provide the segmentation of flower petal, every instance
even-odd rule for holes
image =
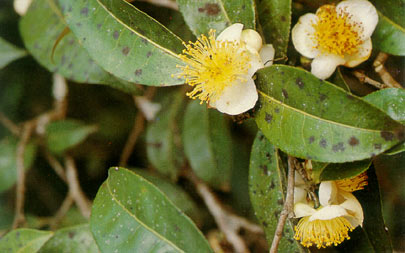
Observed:
[[[265,44],[261,49],[259,53],[262,61],[265,67],[272,65],[273,63],[275,52],[275,50],[272,44]]]
[[[307,191],[304,189],[300,187],[294,187],[294,203],[302,202],[305,203],[306,201]]]
[[[347,1],[343,1],[339,3],[336,7],[336,11],[339,13],[343,11],[350,15],[350,19],[357,23],[361,25],[364,29],[361,34],[362,39],[366,39],[371,36],[378,22],[378,14],[375,8],[369,1],[363,0],[349,0]]]
[[[320,183],[319,190],[319,200],[321,205],[324,206],[325,206],[336,203],[338,189],[335,182],[331,181],[323,181]]]
[[[264,67],[263,63],[258,52],[252,49],[248,48],[246,48],[248,52],[250,55],[250,62],[249,60],[250,67],[248,70],[248,76],[250,77],[254,75],[257,70]]]
[[[321,208],[317,210],[316,211],[309,219],[309,221],[320,220],[330,220],[339,217],[343,216],[347,216],[348,214],[344,208],[338,205],[330,205]]]
[[[241,36],[241,41],[243,41],[246,45],[246,46],[255,50],[258,51],[261,49],[262,45],[262,39],[259,33],[254,30],[250,29],[245,29],[247,30],[243,30]]]
[[[235,115],[240,114],[254,107],[258,98],[258,95],[254,81],[251,77],[246,77],[247,82],[237,81],[232,85],[224,89],[222,95],[216,101],[210,102],[210,106],[217,108],[221,112],[231,115]]]
[[[293,27],[292,32],[292,41],[296,50],[300,53],[306,57],[311,58],[315,58],[320,52],[315,48],[316,42],[313,37],[315,30],[312,24],[318,22],[318,18],[315,14],[309,13],[300,17],[297,24]]]
[[[336,55],[332,55],[330,54],[328,55],[322,55],[314,59],[311,64],[311,73],[317,77],[321,79],[326,79],[330,77],[334,72],[337,66],[345,63],[344,59]]]
[[[228,41],[240,42],[243,26],[243,24],[237,23],[236,23],[232,25],[223,30],[217,37],[216,40],[219,41]]]
[[[352,225],[355,227],[358,225],[362,225],[364,218],[364,216],[361,204],[359,202],[353,194],[344,191],[340,191],[339,194],[340,195],[344,197],[345,201],[339,205],[344,208],[345,208],[350,215],[355,218],[355,222],[351,221]]]
[[[372,43],[371,38],[369,38],[365,41],[360,45],[359,44],[358,50],[359,50],[357,54],[350,56],[345,56],[346,63],[344,65],[348,67],[354,67],[358,65],[366,60],[370,57],[372,49]]]
[[[311,216],[311,215],[315,214],[316,210],[311,206],[307,204],[301,203],[296,203],[294,206],[294,210],[295,216],[293,217],[298,218],[299,218],[307,216]]]

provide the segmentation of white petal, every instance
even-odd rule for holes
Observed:
[[[315,214],[316,210],[311,206],[307,204],[301,203],[296,203],[294,206],[294,211],[295,215],[294,217],[296,218],[300,218],[306,216],[310,216],[314,214]]]
[[[317,42],[313,38],[313,34],[315,33],[315,29],[313,28],[312,24],[318,22],[318,18],[315,14],[309,13],[300,17],[297,24],[293,27],[292,32],[292,41],[296,50],[301,54],[309,58],[314,58],[320,53],[315,47]]]
[[[319,190],[319,200],[321,205],[324,206],[325,206],[336,203],[338,189],[335,182],[331,181],[323,181],[320,183]]]
[[[345,63],[344,59],[336,55],[322,55],[318,57],[317,57],[312,61],[311,66],[311,73],[317,77],[321,79],[326,79],[330,77],[334,72],[337,66]]]
[[[365,0],[350,0],[344,1],[339,3],[336,7],[337,12],[339,13],[342,11],[347,13],[351,16],[351,20],[359,24],[363,27],[362,35],[362,39],[366,39],[371,36],[378,22],[378,14],[375,8],[369,1]]]
[[[251,48],[255,50],[255,51],[259,51],[261,49],[262,45],[262,39],[259,33],[254,30],[250,29],[245,29],[247,30],[243,30],[241,36],[241,41],[243,41],[246,45],[246,46]]]
[[[275,50],[272,44],[265,44],[261,49],[259,53],[262,61],[265,67],[272,65],[273,63],[275,52]]]
[[[300,174],[296,171],[295,170],[295,174],[294,178],[295,184],[293,185],[297,186],[301,186],[305,185],[305,181],[302,178]]]
[[[320,220],[330,220],[339,217],[344,216],[348,215],[347,214],[346,210],[342,207],[338,205],[331,205],[323,207],[315,212],[309,219],[309,221]]]
[[[300,187],[294,187],[294,203],[296,203],[300,202],[305,203],[306,201],[307,191],[304,189]]]
[[[224,89],[223,93],[220,98],[215,101],[210,103],[210,106],[217,108],[221,112],[231,115],[235,115],[240,114],[254,107],[258,98],[258,95],[255,84],[252,78],[246,77],[248,82],[243,82],[237,81],[231,86]]]
[[[358,65],[368,59],[371,53],[372,49],[372,43],[371,38],[368,38],[367,40],[362,43],[364,44],[359,45],[358,50],[359,50],[357,54],[350,56],[346,56],[345,59],[346,63],[344,65],[348,67],[354,67]]]
[[[26,13],[32,1],[33,0],[14,0],[14,8],[16,12],[17,13],[22,16]]]
[[[340,191],[339,194],[345,198],[345,201],[339,205],[344,208],[345,208],[350,215],[355,218],[358,224],[355,226],[360,225],[362,225],[364,218],[363,211],[360,203],[359,202],[352,193],[344,192],[345,191]]]
[[[252,49],[248,48],[247,49],[247,50],[250,55],[250,62],[249,60],[250,67],[248,71],[248,75],[249,77],[253,76],[255,72],[259,69],[264,67],[263,63],[258,52]]]
[[[229,41],[240,42],[243,26],[243,24],[237,23],[236,23],[232,25],[223,30],[217,37],[216,40],[219,41]]]

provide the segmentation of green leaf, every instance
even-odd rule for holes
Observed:
[[[321,174],[320,175],[320,181],[337,180],[349,178],[354,177],[365,171],[369,168],[371,164],[371,160],[365,160],[361,161],[357,161],[348,163],[335,163],[329,164],[323,169]]]
[[[22,57],[26,55],[27,53],[26,51],[17,47],[0,37],[0,69],[1,69],[11,62]]]
[[[36,253],[43,245],[53,234],[53,232],[47,231],[43,231],[31,229],[17,229],[8,233],[7,235],[0,239],[0,252],[9,253]]]
[[[224,117],[221,113],[216,110],[211,109],[207,109],[206,105],[200,105],[198,101],[193,101],[187,106],[184,118],[183,138],[185,153],[190,163],[191,167],[197,176],[215,188],[227,191],[230,189],[230,183],[232,164],[232,142],[230,132]]]
[[[405,12],[405,7],[404,9],[405,1],[403,0],[370,0],[378,10],[386,16],[393,20],[396,23],[403,27],[405,27],[405,18],[404,20]]]
[[[124,80],[140,84],[158,86],[182,84],[183,80],[171,76],[180,71],[175,66],[182,63],[178,56],[183,47],[182,40],[155,20],[125,1],[107,0],[79,0],[75,1],[67,0],[58,0],[67,23],[80,42],[94,60],[107,71]]]
[[[386,88],[388,89],[383,89],[372,93],[362,98],[369,103],[382,110],[392,118],[397,121],[402,122],[400,123],[405,124],[405,90],[396,88]]]
[[[126,169],[116,167],[109,170],[109,176],[105,183],[101,186],[94,201],[90,223],[92,233],[101,251],[109,253],[117,250],[120,252],[212,252],[202,233],[195,226],[190,219],[186,216],[156,187],[141,177]]]
[[[297,68],[279,65],[274,65],[257,71],[256,83],[259,94],[259,104],[256,115],[256,122],[267,138],[283,151],[294,156],[317,161],[338,163],[366,159],[381,153],[402,141],[405,136],[403,126],[392,119],[378,109],[359,98],[350,94],[330,83],[319,79],[308,72]]]
[[[379,16],[379,21],[377,26],[372,36],[372,39],[374,48],[378,49],[385,52],[393,55],[404,56],[405,54],[405,28],[382,14],[381,12],[378,12]],[[402,6],[400,9],[404,9]]]
[[[275,58],[282,58],[287,56],[287,50],[289,38],[291,22],[291,0],[258,0],[259,21],[261,25],[266,42],[273,44],[276,53]]]
[[[90,231],[88,223],[83,225],[80,225],[61,229],[55,232],[53,236],[48,240],[40,250],[39,253],[75,253],[73,252],[81,253],[79,252],[88,253],[98,253],[99,251],[97,246]]]
[[[16,166],[16,151],[18,140],[13,137],[6,137],[0,141],[0,193],[8,189],[13,186],[16,181],[17,177]],[[32,164],[34,160],[36,153],[36,145],[32,142],[25,146],[24,161],[24,165],[27,170]]]
[[[189,194],[180,187],[170,182],[159,177],[154,175],[147,171],[142,169],[132,169],[135,173],[143,177],[147,180],[152,183],[164,193],[173,203],[176,206],[189,217],[197,224],[202,224],[203,220],[202,219],[201,212],[199,208],[194,201],[189,195]]]
[[[395,155],[405,151],[405,143],[402,143],[400,144],[396,146],[395,146],[384,153],[384,154],[389,155]]]
[[[349,86],[344,77],[342,72],[341,67],[338,67],[333,77],[333,83],[340,87],[346,91],[350,92],[350,90]]]
[[[184,92],[181,89],[172,93],[166,94],[161,104],[161,108],[154,121],[148,123],[146,137],[147,147],[146,145],[148,160],[160,173],[169,177],[174,181],[176,180],[184,162],[184,156],[182,150],[182,145],[180,133],[180,129],[181,125],[180,121],[184,110],[185,98]]]
[[[279,216],[283,208],[284,199],[284,195],[286,191],[286,176],[285,171],[278,156],[278,150],[264,137],[263,133],[259,131],[253,144],[250,161],[249,178],[249,188],[250,198],[257,218],[260,222],[266,234],[267,242],[271,245],[277,225]],[[284,226],[284,233],[279,245],[279,252],[301,252],[297,242],[293,238],[294,233],[291,224]]]
[[[51,152],[57,153],[59,154],[72,147],[80,143],[91,134],[95,132],[98,129],[94,126],[85,125],[81,122],[74,120],[68,119],[66,120],[56,121],[52,122],[47,126],[46,131],[46,136],[47,146]]]
[[[180,10],[183,15],[186,22],[195,35],[198,36],[208,33],[210,29],[215,29],[218,34],[227,27],[235,23],[240,23],[244,24],[244,29],[255,29],[255,3],[251,0],[201,0],[197,1],[193,0],[177,0]]]
[[[80,44],[73,33],[69,32],[63,36],[64,29],[67,29],[60,10],[56,5],[54,0],[34,0],[26,14],[22,18],[20,24],[20,31],[26,47],[32,55],[37,61],[51,72],[56,72],[67,78],[80,83],[108,84],[113,87],[132,93],[138,92],[138,88],[133,84],[121,81],[99,67],[90,57],[86,51]],[[57,43],[59,37],[61,40]],[[56,50],[53,51],[54,45]]]

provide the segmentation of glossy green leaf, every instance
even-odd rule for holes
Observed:
[[[405,10],[404,5],[405,7],[405,1],[403,0],[370,0],[377,9],[379,11],[391,19],[396,23],[403,27],[405,27],[405,20],[404,18],[405,14]]]
[[[365,160],[361,161],[358,161],[346,163],[335,163],[329,164],[323,169],[321,174],[320,175],[320,181],[337,180],[349,178],[356,176],[365,171],[369,168],[371,164],[371,160]]]
[[[89,224],[83,224],[85,225],[80,225],[61,229],[55,232],[53,236],[47,241],[39,251],[39,253],[75,253],[73,252],[81,253],[79,252],[88,253],[96,253],[100,252],[94,240],[89,228]]]
[[[362,98],[376,107],[382,110],[392,118],[397,121],[402,122],[400,123],[405,124],[405,90],[396,88],[386,88],[388,89],[383,89],[372,93]]]
[[[255,2],[251,0],[197,0],[199,1],[191,0],[177,0],[180,10],[183,15],[186,22],[195,35],[198,36],[208,33],[210,29],[215,29],[218,34],[227,27],[235,23],[240,23],[244,24],[244,29],[255,29]]]
[[[291,8],[292,0],[259,0],[257,3],[257,7],[259,14],[259,21],[261,25],[266,42],[274,45],[276,56],[274,57],[279,58],[283,58],[287,56],[287,49],[289,40],[291,21]]]
[[[26,14],[21,20],[20,25],[20,31],[25,45],[34,58],[42,65],[51,72],[56,72],[67,78],[76,82],[81,82],[99,84],[107,84],[112,87],[117,88],[132,93],[139,92],[137,87],[133,83],[129,83],[119,80],[98,66],[90,57],[87,52],[80,44],[72,32],[69,32],[63,36],[64,29],[67,29],[60,10],[55,3],[55,0],[34,0]],[[57,43],[59,37],[61,40]],[[54,51],[52,49],[56,46]]]
[[[31,229],[17,229],[8,233],[7,235],[0,239],[0,252],[5,253],[36,253],[43,245],[53,234],[53,232],[47,231],[43,231]]]
[[[259,104],[256,115],[256,122],[267,138],[283,151],[294,156],[322,162],[331,162],[336,163],[367,159],[381,153],[402,141],[405,136],[403,126],[378,109],[359,98],[350,94],[330,83],[319,79],[304,70],[292,67],[279,65],[274,65],[267,68],[262,69],[257,72],[256,84],[259,92]]]
[[[227,191],[230,189],[230,182],[232,166],[232,142],[229,129],[223,115],[215,109],[207,109],[206,105],[200,105],[199,101],[193,101],[187,106],[184,118],[183,140],[186,158],[187,157],[193,170],[197,176],[215,188]]]
[[[345,90],[349,92],[350,92],[350,90],[349,86],[344,77],[342,71],[340,67],[338,67],[333,77],[333,83]]]
[[[49,150],[55,153],[61,153],[70,148],[80,143],[92,133],[93,133],[98,129],[94,126],[86,125],[78,121],[74,120],[67,119],[67,120],[56,121],[52,122],[47,126],[46,131],[46,136],[47,146]]]
[[[157,176],[152,174],[146,170],[140,169],[132,169],[135,173],[143,177],[147,180],[152,183],[164,193],[173,203],[176,206],[189,217],[197,224],[201,224],[203,222],[200,209],[199,208],[194,201],[189,195],[188,193],[184,191],[181,187]]]
[[[162,174],[170,177],[173,181],[177,180],[178,175],[184,163],[184,158],[180,133],[180,129],[181,125],[180,120],[184,111],[185,97],[183,90],[179,90],[166,95],[161,104],[161,108],[154,121],[148,123],[146,135],[147,149],[147,154],[149,162]]]
[[[103,252],[110,253],[116,250],[119,252],[197,252],[212,252],[207,241],[202,234],[187,216],[186,216],[156,187],[141,177],[126,169],[116,167],[109,170],[109,176],[107,180],[100,188],[94,201],[90,222],[91,230],[99,248]]]
[[[375,48],[390,54],[401,56],[405,56],[405,28],[382,14],[383,13],[379,12],[379,21],[377,26],[372,36],[373,46]],[[399,9],[404,9],[403,7]]]
[[[398,154],[402,152],[405,152],[405,143],[401,143],[401,144],[395,146],[384,153],[384,154],[389,155],[394,155]]]
[[[70,28],[93,59],[102,67],[109,72],[124,80],[140,84],[158,86],[182,84],[183,80],[171,76],[180,71],[175,66],[182,63],[178,56],[183,47],[182,40],[155,20],[125,1],[109,0],[78,0],[74,1],[68,0],[58,0],[67,23]]]
[[[249,189],[250,197],[256,216],[260,222],[265,232],[268,243],[271,245],[277,225],[279,216],[283,208],[284,199],[284,195],[286,191],[286,174],[278,156],[278,150],[264,137],[263,133],[259,131],[253,144],[251,153],[249,175]],[[279,252],[301,252],[297,242],[293,238],[294,233],[291,225],[287,221],[279,247]]]
[[[26,55],[27,53],[26,51],[17,47],[0,37],[0,69],[1,69],[11,62],[22,57]]]
[[[13,186],[17,179],[16,164],[16,151],[18,140],[13,137],[6,137],[0,141],[0,193],[8,189]],[[32,164],[34,160],[36,153],[36,146],[34,143],[30,143],[25,147],[24,160],[24,165],[27,170]]]

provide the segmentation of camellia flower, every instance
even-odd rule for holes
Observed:
[[[319,201],[321,205],[318,209],[313,208],[313,203],[301,198],[300,202],[295,203],[294,208],[295,217],[299,218],[303,217],[298,223],[295,229],[295,233],[294,238],[300,241],[303,246],[308,247],[315,245],[319,248],[325,247],[333,245],[336,246],[346,239],[350,239],[348,233],[359,225],[362,226],[363,220],[363,211],[361,205],[351,192],[362,189],[367,183],[367,177],[364,173],[354,178],[335,181],[322,181],[319,188]]]
[[[302,16],[292,30],[292,41],[297,51],[306,57],[310,58],[314,58],[311,65],[311,73],[321,79],[325,79],[331,76],[338,65],[343,65],[349,67],[355,67],[369,58],[372,48],[371,36],[378,22],[378,15],[374,6],[369,2],[365,0],[348,0],[340,2],[337,6],[331,5],[325,5],[319,8],[315,14],[310,13]]]
[[[216,108],[220,111],[232,115],[236,115],[244,112],[254,107],[258,97],[255,84],[252,78],[253,74],[259,69],[271,65],[274,57],[274,48],[271,44],[262,45],[262,38],[256,31],[249,29],[243,30],[243,24],[236,23],[228,27],[215,38],[215,30],[210,30],[208,37],[201,35],[195,43],[189,42],[180,58],[187,64],[184,66],[177,66],[183,71],[177,76],[185,78],[187,84],[194,87],[192,91],[186,94],[192,98],[199,98],[201,102],[206,101],[212,107]]]

